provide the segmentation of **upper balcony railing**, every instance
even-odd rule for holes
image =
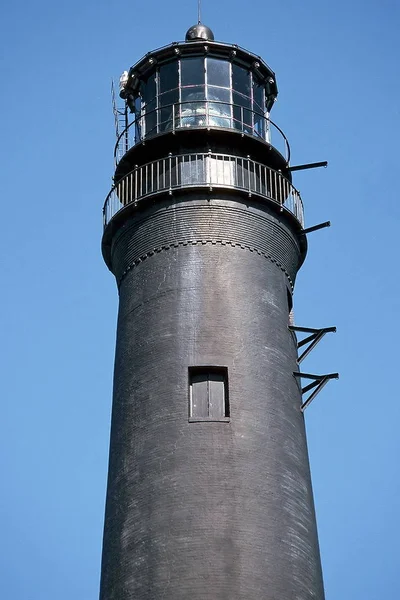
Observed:
[[[209,188],[235,189],[245,192],[250,196],[254,194],[273,202],[279,206],[279,210],[291,213],[302,227],[304,226],[303,206],[300,194],[282,174],[248,158],[209,152],[169,156],[146,164],[136,168],[122,179],[112,189],[106,198],[103,210],[104,227],[106,227],[112,218],[127,205],[139,203],[143,199],[162,193],[171,193],[175,190],[185,188]]]
[[[128,150],[141,141],[163,133],[179,130],[193,128],[193,129],[212,128],[232,129],[241,133],[256,137],[273,146],[284,158],[288,164],[290,160],[290,146],[284,133],[277,125],[263,114],[242,106],[220,101],[193,101],[166,105],[139,115],[118,136],[114,152],[116,165]]]

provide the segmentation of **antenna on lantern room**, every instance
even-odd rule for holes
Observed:
[[[198,0],[198,24],[202,23],[201,22],[201,0]]]

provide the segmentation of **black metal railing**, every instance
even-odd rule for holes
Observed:
[[[281,129],[261,112],[257,112],[243,106],[221,101],[196,100],[161,106],[146,113],[144,109],[118,136],[114,152],[116,164],[120,161],[123,155],[132,147],[141,141],[162,133],[183,129],[196,128],[217,128],[230,129],[259,138],[276,148],[289,164],[290,158],[290,148],[287,138]]]

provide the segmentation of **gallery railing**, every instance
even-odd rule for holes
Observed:
[[[131,203],[137,203],[147,197],[184,188],[218,188],[237,189],[246,193],[250,196],[254,194],[267,199],[279,205],[281,210],[286,210],[294,216],[302,227],[304,226],[303,204],[299,193],[290,182],[279,172],[273,170],[262,164],[246,158],[223,154],[210,153],[205,153],[178,155],[171,155],[138,167],[128,174],[115,185],[107,196],[103,209],[104,227],[108,224],[115,214]]]
[[[262,113],[251,110],[242,106],[220,101],[195,100],[162,106],[147,112],[145,108],[118,136],[114,152],[115,160],[117,164],[128,150],[141,141],[159,134],[180,129],[197,128],[217,128],[230,129],[259,138],[276,148],[289,164],[290,158],[290,146],[284,133],[277,125]]]

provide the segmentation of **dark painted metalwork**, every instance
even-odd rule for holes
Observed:
[[[301,165],[291,166],[289,168],[290,171],[293,172],[301,170],[305,170],[323,167],[327,168],[325,167],[329,166],[327,161],[321,161],[323,162],[309,163]]]
[[[256,136],[270,146],[274,146],[269,124],[269,114],[278,92],[274,73],[262,59],[235,45],[223,44],[200,36],[212,36],[212,32],[199,23],[190,30],[201,37],[172,44],[149,53],[122,75],[120,79],[120,95],[125,101],[124,110],[128,120],[128,125],[118,138],[116,157],[127,138],[131,149],[140,142],[165,134],[166,130],[192,129],[217,127],[231,129],[245,135]],[[288,165],[291,153],[284,151],[282,163]],[[277,126],[272,125],[279,133],[276,141],[280,142],[283,133]]]
[[[327,221],[319,224],[302,230],[300,233],[303,235],[331,226],[331,222],[329,221]]]
[[[119,303],[108,480],[100,600],[323,600],[324,595],[303,412],[302,411],[332,375],[312,376],[298,372],[298,341],[290,327],[293,286],[307,250],[301,199],[292,184],[288,159],[265,138],[209,121],[205,129],[198,121],[187,127],[158,129],[162,123],[157,115],[157,136],[144,137],[127,146],[114,174],[115,185],[106,202],[102,250],[106,263],[115,276],[119,291]],[[146,103],[156,102],[152,110],[161,110],[160,98],[171,91],[160,68],[178,61],[168,72],[182,104],[182,60],[204,57],[197,63],[216,72],[221,65],[206,62],[210,56],[228,64],[221,69],[221,83],[228,82],[230,114],[233,120],[235,86],[262,83],[263,118],[267,118],[277,92],[274,74],[260,58],[232,45],[197,38],[151,52],[121,77],[126,114],[140,104],[141,120],[151,113]],[[254,90],[249,90],[247,111],[253,125]],[[314,382],[302,390],[297,378],[311,377]],[[315,345],[319,330],[312,330],[308,344]],[[302,392],[313,389],[311,397],[302,403]]]
[[[168,105],[161,108],[153,109],[147,116],[167,110],[168,114],[164,121],[158,124],[148,136],[143,136],[139,125],[143,120],[143,116],[139,116],[125,126],[123,130],[118,133],[114,151],[114,155],[116,166],[127,151],[146,138],[162,135],[167,131],[174,133],[191,128],[213,130],[217,128],[227,130],[232,129],[240,135],[253,136],[263,141],[278,151],[286,164],[290,162],[290,146],[285,134],[277,124],[257,111],[246,109],[247,114],[251,115],[252,124],[246,123],[244,117],[244,108],[238,105],[216,101],[212,102],[200,101],[184,102]],[[214,107],[228,107],[233,110],[238,109],[237,117],[216,111]],[[292,170],[289,166],[287,170]],[[189,110],[185,109],[190,106]]]
[[[322,328],[308,328],[290,325],[289,328],[291,331],[303,333],[309,333],[310,335],[301,340],[299,340],[297,344],[297,348],[299,349],[308,344],[307,347],[297,359],[298,365],[304,360],[327,333],[336,333],[336,327]]]
[[[306,373],[294,372],[294,376],[297,378],[313,379],[313,383],[306,385],[301,391],[303,395],[312,389],[315,388],[314,390],[303,403],[301,406],[301,411],[305,410],[317,395],[328,382],[330,379],[339,379],[339,374],[335,373],[320,375]]]
[[[189,28],[187,32],[185,37],[186,41],[201,40],[207,40],[214,41],[214,35],[211,29],[204,25],[199,22],[193,26]]]
[[[120,180],[112,189],[105,200],[103,211],[105,228],[116,214],[130,204],[136,204],[152,196],[186,190],[206,188],[211,192],[213,188],[226,189],[233,189],[271,201],[277,210],[290,213],[297,221],[301,228],[304,224],[303,204],[299,193],[287,178],[280,173],[258,162],[243,157],[209,152],[205,153],[198,152],[194,154],[167,155],[168,156],[137,167]]]

